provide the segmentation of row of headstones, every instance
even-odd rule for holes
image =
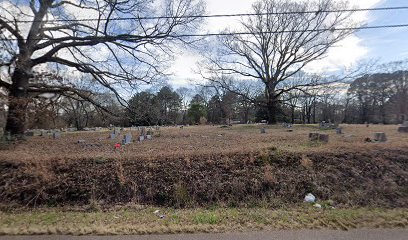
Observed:
[[[131,133],[127,133],[122,140],[122,144],[125,145],[132,143],[133,141],[132,139],[133,137]],[[141,142],[145,140],[150,140],[152,139],[152,135],[142,135],[138,136],[138,141]]]
[[[147,128],[144,126],[131,126],[130,128],[131,132],[133,130],[142,131],[140,130]],[[150,129],[154,129],[153,128],[158,131],[160,130],[160,126],[156,126],[152,127],[149,127]]]
[[[309,140],[312,141],[317,141],[326,142],[326,144],[329,140],[329,136],[328,134],[324,134],[315,132],[311,132],[313,133],[309,133]],[[387,140],[386,134],[383,132],[377,132],[375,133],[374,134],[374,142],[386,142]]]
[[[61,132],[59,131],[50,131],[42,130],[41,132],[40,130],[39,136],[46,136],[53,135],[51,136],[55,139],[57,139],[61,137]],[[27,136],[34,136],[35,134],[35,132],[33,131],[29,131],[24,134]]]
[[[323,121],[319,123],[319,128],[322,129],[336,129],[338,128],[338,124],[330,123],[331,122],[327,123],[324,121]]]
[[[146,134],[145,128],[142,128],[140,135],[138,137],[138,141],[140,142],[146,140],[150,140],[153,138],[152,135],[153,134]],[[122,140],[122,144],[125,145],[132,143],[132,141],[133,137],[131,133],[126,133],[128,134],[125,134],[123,139]],[[116,129],[114,129],[114,130],[110,135],[110,139],[113,140],[120,134],[120,130]],[[146,132],[149,133],[149,132],[150,131]]]

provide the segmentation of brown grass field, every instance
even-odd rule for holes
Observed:
[[[95,132],[85,132],[63,133],[61,139],[54,139],[50,136],[43,137],[37,136],[31,137],[26,141],[8,149],[0,151],[0,159],[26,162],[65,159],[106,158],[125,158],[148,160],[165,157],[176,158],[182,158],[192,156],[257,152],[273,147],[285,151],[302,153],[321,152],[334,152],[347,150],[364,152],[373,149],[408,149],[408,134],[398,133],[396,125],[371,125],[367,127],[363,125],[342,125],[344,135],[336,135],[334,130],[319,130],[316,125],[295,125],[293,132],[288,132],[283,127],[277,126],[253,125],[235,125],[228,128],[220,128],[220,126],[192,126],[181,129],[177,127],[166,127],[155,133],[154,140],[139,142],[124,146],[119,150],[114,150],[114,144],[121,141],[123,134],[130,131],[125,131],[114,140],[108,139],[109,131]],[[329,143],[325,144],[312,143],[308,139],[308,132],[318,132],[330,134]],[[375,132],[385,132],[389,141],[383,143],[368,143],[363,140],[368,137],[372,139]],[[260,134],[260,128],[267,127],[267,134]],[[87,140],[85,145],[76,143],[80,139]],[[138,135],[138,131],[132,131],[133,139]],[[98,144],[101,146],[90,146],[86,144]]]
[[[396,125],[343,125],[344,135],[336,135],[334,130],[320,130],[314,125],[296,125],[292,133],[280,126],[250,125],[236,125],[228,128],[217,126],[194,126],[182,128],[166,127],[155,133],[153,140],[133,143],[115,151],[114,146],[123,136],[115,140],[108,139],[109,131],[93,132],[64,133],[60,139],[36,136],[0,151],[0,202],[26,206],[49,205],[53,206],[70,205],[84,205],[96,202],[105,206],[131,203],[178,207],[193,207],[217,204],[233,206],[263,205],[278,206],[300,203],[307,192],[315,193],[321,200],[333,200],[341,206],[382,207],[408,207],[408,134],[398,133]],[[327,144],[308,141],[308,133],[317,131],[330,134],[330,140]],[[365,138],[373,138],[374,132],[386,132],[388,139],[386,143],[366,142]],[[260,127],[267,127],[267,134],[260,134]],[[79,144],[80,139],[87,142]]]
[[[0,151],[0,234],[129,234],[199,232],[214,232],[269,229],[322,228],[347,229],[365,227],[408,227],[408,134],[398,133],[396,125],[342,125],[344,134],[337,136],[334,130],[319,130],[316,125],[295,125],[292,133],[280,126],[250,125],[237,125],[226,128],[215,126],[165,127],[155,133],[153,140],[132,143],[116,151],[113,146],[123,138],[123,134],[115,140],[108,140],[110,131],[65,133],[59,138],[34,136],[21,143],[5,146]],[[311,132],[329,133],[330,139],[328,143],[310,142],[307,135]],[[313,193],[323,208],[318,209],[302,202],[306,193]],[[373,138],[375,132],[385,132],[389,141],[383,143],[367,142],[366,138]],[[152,213],[158,207],[167,217],[162,220]],[[262,126],[267,128],[267,134],[259,133]],[[132,131],[134,139],[138,135],[138,131]],[[81,145],[77,140],[86,140]]]

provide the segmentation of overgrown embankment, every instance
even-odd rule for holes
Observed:
[[[205,155],[175,159],[160,158],[153,160],[129,159],[59,159],[38,163],[8,161],[7,159],[0,160],[0,202],[4,204],[14,204],[34,206],[43,205],[83,205],[95,202],[104,205],[127,203],[149,204],[180,207],[197,206],[206,206],[214,204],[222,204],[235,206],[263,204],[274,205],[300,203],[308,192],[312,193],[320,200],[333,200],[335,204],[348,206],[393,207],[408,207],[408,150],[374,150],[367,152],[356,152],[316,153],[304,154],[283,152],[275,149],[271,149],[262,153],[256,153],[221,155]]]

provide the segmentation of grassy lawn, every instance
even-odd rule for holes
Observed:
[[[242,231],[277,229],[318,229],[325,228],[346,230],[356,228],[408,228],[408,209],[370,209],[366,208],[350,209],[319,209],[306,205],[288,209],[246,208],[222,208],[218,207],[210,209],[178,209],[143,207],[121,207],[116,209],[87,211],[83,210],[49,208],[25,210],[0,211],[0,234],[72,234],[76,235],[91,234],[144,234],[213,232]],[[153,211],[160,210],[160,214],[166,215],[162,219]]]

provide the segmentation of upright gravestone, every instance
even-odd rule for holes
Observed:
[[[113,133],[116,135],[120,134],[120,128],[115,127]]]
[[[53,139],[59,139],[61,136],[60,132],[53,132]]]
[[[152,135],[146,135],[146,139],[149,140],[153,139],[152,138]]]
[[[146,134],[146,128],[144,127],[142,127],[140,131],[140,135],[143,136],[147,135]]]
[[[123,141],[122,139],[122,144],[125,145],[132,143],[132,135],[129,133],[125,135]]]
[[[329,139],[329,135],[327,134],[319,134],[319,141],[323,142],[328,143]]]
[[[378,142],[386,142],[387,140],[386,136],[384,132],[376,132],[374,135],[374,140]]]
[[[342,129],[343,128],[340,127],[336,128],[336,134],[340,135],[341,133],[342,135]]]
[[[145,140],[145,137],[142,135],[138,137],[138,141],[141,142]]]
[[[266,133],[266,129],[265,128],[261,128],[260,131],[261,134],[265,134]]]
[[[110,139],[113,140],[116,138],[116,135],[113,131],[110,135]]]

